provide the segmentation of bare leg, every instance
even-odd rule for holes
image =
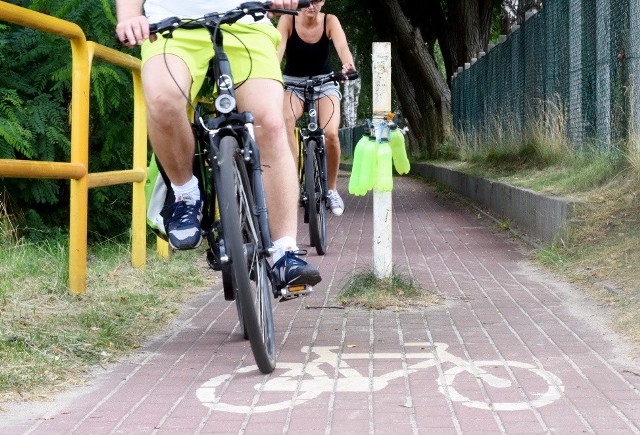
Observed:
[[[319,99],[318,101],[319,124],[325,128],[325,140],[327,151],[327,175],[328,179],[327,186],[329,190],[336,190],[337,186],[337,180],[341,155],[341,150],[338,133],[340,122],[340,102],[338,98],[334,96],[330,96]]]
[[[244,83],[237,94],[240,109],[251,111],[255,119],[256,140],[260,149],[269,218],[269,222],[273,241],[286,236],[296,239],[297,233],[297,204],[299,193],[294,158],[284,158],[291,155],[283,113],[283,104],[284,94],[281,83],[267,79],[251,79]]]
[[[169,178],[175,185],[182,185],[192,178],[192,161],[194,153],[194,139],[186,109],[187,102],[177,86],[176,81],[188,97],[192,81],[190,72],[182,60],[172,55],[166,55],[166,60],[161,56],[155,56],[146,62],[142,71],[142,79],[147,109],[147,119],[150,142],[157,157],[161,163]],[[167,69],[166,64],[170,67],[170,73]]]
[[[284,112],[285,124],[287,132],[288,140],[294,160],[297,165],[298,151],[299,153],[295,132],[296,121],[301,117],[303,110],[303,102],[294,94],[290,92],[284,92]]]

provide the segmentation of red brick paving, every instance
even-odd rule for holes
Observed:
[[[140,355],[99,373],[90,387],[75,390],[51,404],[20,405],[0,416],[0,434],[145,434],[149,433],[256,434],[302,433],[323,434],[590,433],[640,434],[640,363],[629,360],[629,348],[605,326],[603,315],[576,289],[530,264],[522,245],[467,208],[437,193],[433,187],[409,178],[395,178],[393,233],[394,269],[444,297],[443,305],[400,312],[337,308],[333,300],[354,272],[369,270],[372,265],[372,194],[357,198],[346,193],[348,178],[341,176],[339,185],[347,209],[342,217],[329,217],[329,250],[322,258],[310,247],[308,259],[319,267],[324,279],[308,298],[274,305],[279,347],[278,369],[268,377],[250,368],[254,363],[248,344],[237,333],[236,307],[225,301],[218,286],[194,299],[173,329],[147,344]],[[300,225],[300,247],[307,247],[306,226]]]

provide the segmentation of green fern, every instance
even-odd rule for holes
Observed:
[[[66,38],[19,26],[1,23],[0,28],[0,61],[3,70],[0,76],[0,158],[31,159],[41,161],[70,161],[70,108],[72,75],[70,43]],[[132,160],[131,138],[133,105],[131,75],[129,71],[103,62],[96,62],[93,67],[91,83],[90,142],[90,168],[91,172],[129,168]],[[30,225],[46,222],[48,226],[68,227],[69,182],[64,180],[30,180],[1,178],[0,189],[5,188],[15,203],[29,219]],[[117,49],[113,36],[115,20],[113,0],[88,1],[82,0],[17,0],[12,3],[76,23],[83,29],[88,39]],[[91,203],[90,213],[101,218],[90,220],[91,231],[104,232],[116,226],[127,226],[130,213],[130,186],[104,188]]]
[[[33,200],[37,203],[42,204],[53,204],[57,203],[58,195],[60,190],[60,186],[52,180],[40,180],[41,182],[37,183],[34,187],[31,192],[33,196]],[[55,198],[53,202],[51,198]]]

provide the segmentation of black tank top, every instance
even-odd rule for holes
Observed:
[[[320,40],[314,43],[308,43],[302,40],[296,32],[295,23],[295,17],[293,17],[293,25],[292,32],[287,41],[286,50],[286,64],[284,70],[285,75],[297,77],[304,77],[329,73],[332,71],[330,66],[329,59],[330,40],[326,34],[326,22],[327,16],[325,13],[323,24],[323,32]]]

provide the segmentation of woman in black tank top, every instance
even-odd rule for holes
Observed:
[[[341,69],[343,73],[355,71],[354,61],[347,42],[346,36],[336,15],[322,13],[321,9],[325,1],[313,0],[309,7],[301,9],[297,19],[290,15],[281,16],[277,27],[283,37],[277,52],[281,61],[286,56],[284,74],[290,81],[302,81],[311,76],[323,75],[334,71],[330,64],[330,47],[332,42],[342,64]],[[344,212],[344,204],[337,191],[337,178],[340,160],[340,145],[338,135],[338,130],[340,123],[340,106],[341,94],[337,85],[328,84],[322,87],[321,95],[317,101],[319,123],[325,130],[325,139],[327,150],[327,178],[329,207],[334,215],[339,216]],[[284,112],[289,138],[289,142],[293,155],[297,157],[297,147],[295,135],[295,124],[303,112],[303,100],[298,94],[285,91]]]
[[[292,28],[291,34],[286,43],[286,61],[284,69],[284,75],[298,77],[304,77],[332,73],[329,60],[330,40],[326,33],[326,27],[327,15],[324,13],[324,20],[323,31],[319,40],[315,42],[305,42],[297,33],[295,24],[295,16],[292,16],[294,22]]]

